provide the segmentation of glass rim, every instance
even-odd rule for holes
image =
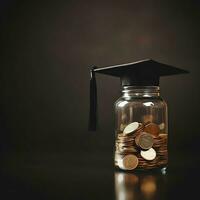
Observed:
[[[160,87],[158,86],[122,86],[122,89],[125,90],[160,90]]]

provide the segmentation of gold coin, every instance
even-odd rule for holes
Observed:
[[[152,135],[148,133],[144,132],[142,132],[142,133],[138,135],[135,139],[135,143],[140,147],[143,149],[147,150],[150,149],[153,145],[154,141]]]
[[[136,168],[138,164],[138,159],[135,155],[131,154],[124,156],[124,158],[119,161],[118,162],[120,168],[126,170],[132,170]]]
[[[158,125],[154,123],[150,123],[146,125],[144,129],[144,133],[145,132],[149,133],[156,137],[160,134],[159,133],[160,130]]]

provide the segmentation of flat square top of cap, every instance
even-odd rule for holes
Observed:
[[[131,75],[136,74],[134,75],[149,74],[147,73],[153,74],[158,77],[185,73],[189,73],[188,71],[165,64],[157,62],[157,61],[150,59],[147,59],[139,61],[125,64],[123,64],[116,65],[100,68],[98,68],[94,69],[94,72],[105,74],[118,77],[122,77],[122,76],[126,75],[126,76],[130,74]]]

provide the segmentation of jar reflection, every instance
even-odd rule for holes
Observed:
[[[163,196],[165,193],[166,188],[166,184],[164,175],[160,174],[136,174],[120,172],[115,172],[115,190],[116,200],[137,200],[142,199],[146,200],[146,199],[150,200],[157,199],[164,198]]]
[[[154,177],[150,175],[145,177],[141,180],[140,189],[141,191],[144,196],[149,199],[150,198],[154,196],[157,189],[156,181],[155,177]]]

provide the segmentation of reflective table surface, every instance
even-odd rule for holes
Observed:
[[[187,199],[196,198],[200,192],[199,187],[199,174],[197,165],[198,159],[196,161],[188,155],[176,156],[172,156],[167,171],[159,172],[161,171],[136,172],[126,173],[122,171],[116,171],[113,166],[113,158],[111,153],[106,154],[96,153],[77,153],[8,153],[1,156],[1,179],[0,177],[2,199],[65,199],[105,199],[128,200],[179,199]]]

